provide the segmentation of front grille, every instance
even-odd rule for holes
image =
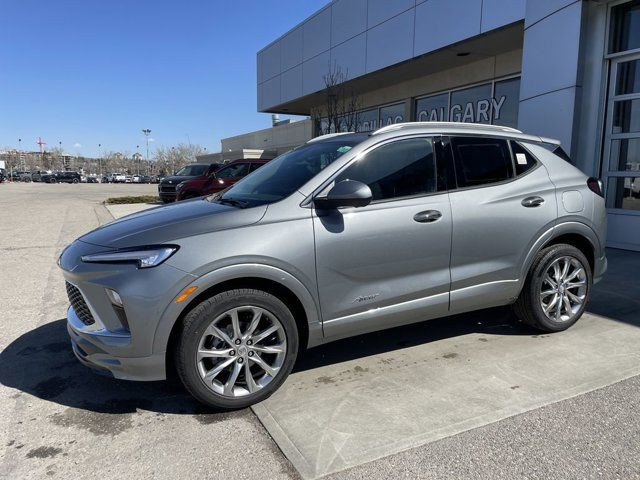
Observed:
[[[95,321],[86,303],[82,294],[78,288],[68,282],[65,282],[68,297],[71,305],[79,319],[87,326],[94,324]]]
[[[173,185],[161,185],[160,191],[163,193],[175,193],[175,186]]]

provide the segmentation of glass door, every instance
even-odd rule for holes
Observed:
[[[640,52],[633,55],[623,56],[611,60],[611,65],[606,123],[603,171],[606,187],[606,201],[609,227],[608,236],[608,246],[640,250]]]

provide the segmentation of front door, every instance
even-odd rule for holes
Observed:
[[[606,203],[608,215],[608,224],[607,245],[613,247],[640,250],[640,53],[612,59],[611,66],[609,94],[605,131],[605,144],[603,168],[606,190]]]
[[[352,163],[337,176],[336,181],[348,179],[366,183],[372,190],[373,202],[365,207],[313,212],[318,286],[325,336],[334,338],[445,315],[448,310],[449,282],[449,260],[451,237],[451,215],[448,195],[437,181],[435,144],[440,139],[417,137],[389,142],[373,149]]]

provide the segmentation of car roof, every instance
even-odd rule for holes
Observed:
[[[494,125],[454,122],[408,122],[389,125],[368,133],[355,133],[351,132],[327,134],[314,138],[306,143],[337,141],[341,140],[362,142],[371,137],[377,137],[382,139],[391,138],[404,134],[417,134],[421,133],[459,136],[466,135],[478,135],[507,138],[532,142],[560,145],[559,140],[524,133],[514,128]]]

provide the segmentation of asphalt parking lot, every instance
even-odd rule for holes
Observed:
[[[508,309],[495,309],[353,338],[312,350],[302,358],[281,392],[255,409],[223,414],[211,413],[193,401],[180,386],[164,382],[130,383],[99,376],[78,364],[70,350],[64,324],[67,303],[62,278],[55,263],[59,251],[77,236],[113,218],[100,201],[112,196],[155,193],[156,185],[84,185],[0,184],[0,259],[3,268],[0,283],[0,428],[2,432],[0,471],[1,478],[196,478],[314,478],[327,474],[337,478],[640,478],[640,375],[640,254],[610,250],[610,274],[595,290],[589,313],[575,327],[561,335],[543,336],[513,324]]]

